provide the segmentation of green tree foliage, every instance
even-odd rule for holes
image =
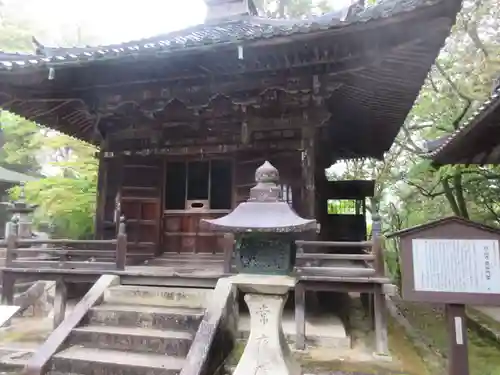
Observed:
[[[264,12],[268,17],[291,18],[304,18],[313,14],[320,14],[328,11],[332,9],[332,2],[327,0],[254,0],[255,3],[258,9]]]
[[[97,193],[97,173],[98,165],[94,155],[96,151],[94,147],[63,135],[55,134],[46,137],[42,152],[50,156],[51,162],[47,163],[54,169],[50,176],[26,184],[26,197],[29,202],[40,205],[35,218],[36,222],[49,221],[53,226],[55,235],[59,237],[84,238],[89,238],[93,236],[96,197]],[[19,195],[19,187],[13,190],[14,197]]]

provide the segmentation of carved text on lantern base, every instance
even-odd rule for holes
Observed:
[[[232,283],[236,284],[241,291],[246,292],[245,299],[250,312],[251,326],[249,339],[241,358],[233,374],[238,375],[262,375],[266,374],[279,375],[298,375],[302,374],[300,366],[293,357],[282,328],[282,314],[289,290],[294,288],[296,281],[294,277],[272,275],[268,276],[258,275],[240,274],[230,278]]]

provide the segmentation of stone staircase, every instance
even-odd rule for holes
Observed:
[[[207,289],[129,286],[120,285],[111,287],[106,291],[102,303],[92,308],[80,324],[71,332],[65,348],[53,357],[48,368],[48,373],[54,375],[70,374],[87,375],[175,375],[180,373],[191,345],[193,338],[203,316],[204,308],[214,290]]]

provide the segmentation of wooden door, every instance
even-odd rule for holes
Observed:
[[[125,159],[123,165],[123,180],[120,193],[121,199],[120,210],[125,219],[130,252],[141,254],[145,257],[150,256],[157,255],[159,246],[161,219],[162,164],[160,159],[152,157],[137,157]]]

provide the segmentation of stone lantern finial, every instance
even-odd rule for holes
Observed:
[[[250,189],[250,197],[249,202],[253,201],[262,202],[280,202],[280,188],[276,185],[279,181],[279,172],[272,164],[266,161],[256,170],[255,175],[256,186]]]
[[[256,170],[255,175],[255,182],[258,183],[273,183],[275,184],[279,182],[279,173],[277,169],[268,161],[266,161]]]

